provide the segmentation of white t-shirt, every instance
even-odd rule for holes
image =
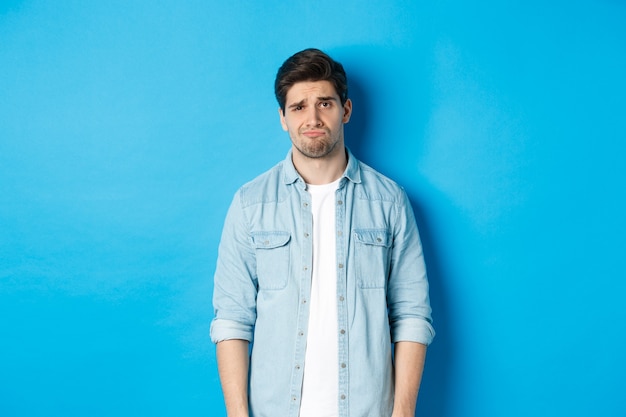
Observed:
[[[337,288],[336,249],[336,217],[335,194],[339,180],[332,183],[323,185],[306,185],[311,197],[311,204],[313,220],[313,261],[309,319],[304,371],[300,417],[336,417],[338,413],[338,365],[337,308],[336,300]]]

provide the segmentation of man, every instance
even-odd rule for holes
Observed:
[[[344,145],[344,125],[350,118],[353,104],[347,95],[347,82],[343,66],[318,49],[307,49],[288,58],[278,71],[275,83],[281,125],[291,138],[292,147],[285,160],[238,190],[225,220],[215,277],[214,301],[215,315],[210,335],[217,346],[218,367],[228,416],[279,417],[413,417],[427,346],[433,339],[427,280],[420,241],[412,209],[404,191],[392,181],[357,160]]]

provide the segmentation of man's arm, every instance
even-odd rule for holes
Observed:
[[[217,358],[219,374],[228,417],[248,417],[248,380],[249,358],[249,342],[245,340],[235,339],[230,340],[225,340],[217,343]]]
[[[414,417],[417,398],[422,376],[426,353],[427,346],[421,343],[400,341],[395,343],[394,363],[395,373],[395,397],[392,417]]]

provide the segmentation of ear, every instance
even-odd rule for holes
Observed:
[[[284,131],[288,131],[288,127],[285,120],[284,112],[279,106],[278,111],[280,119],[280,122]]]
[[[344,113],[342,121],[344,124],[349,122],[351,116],[352,110],[352,103],[350,99],[347,99],[346,102],[343,107],[344,107]]]

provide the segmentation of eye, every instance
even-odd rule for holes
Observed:
[[[320,102],[319,106],[322,108],[327,108],[331,107],[331,103],[329,102]]]

